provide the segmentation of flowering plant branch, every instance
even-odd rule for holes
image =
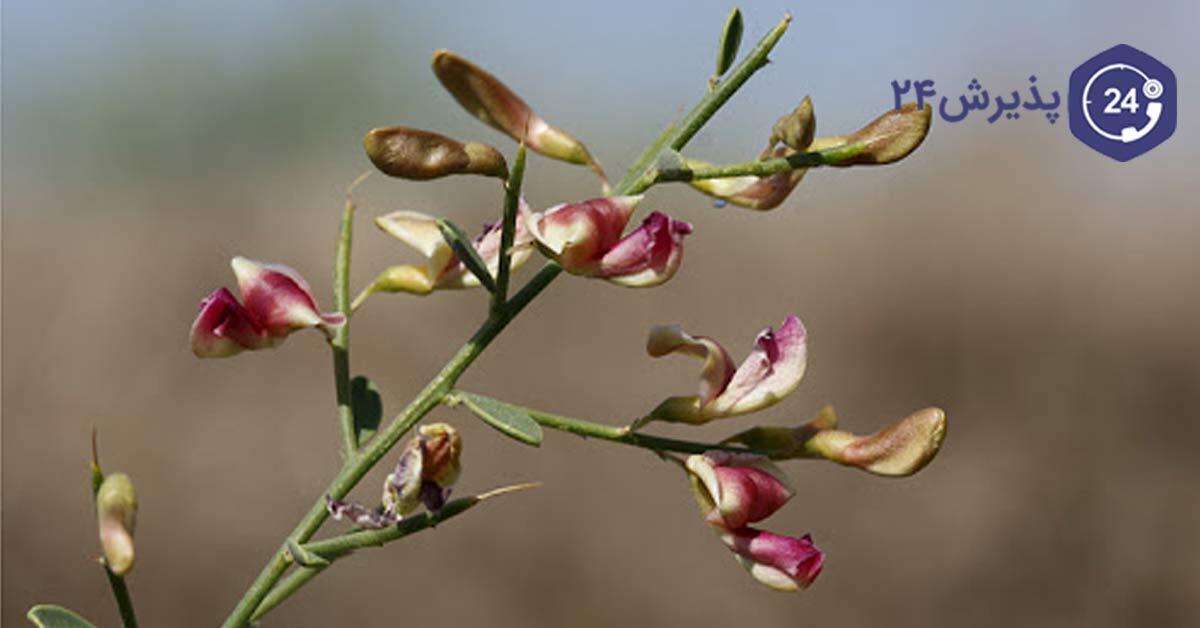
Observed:
[[[774,589],[793,590],[808,587],[821,571],[824,557],[808,536],[792,537],[752,528],[784,504],[794,491],[773,460],[823,458],[880,475],[899,476],[917,472],[937,453],[945,432],[945,415],[936,408],[923,409],[869,437],[838,430],[832,409],[795,428],[759,426],[710,444],[642,433],[653,422],[698,424],[750,414],[779,402],[798,386],[806,368],[807,330],[795,315],[759,334],[748,357],[738,365],[717,341],[669,325],[652,329],[645,349],[651,356],[690,355],[704,361],[697,395],[672,396],[627,425],[616,426],[563,416],[458,389],[458,380],[508,324],[562,274],[601,279],[625,287],[652,287],[670,280],[682,266],[684,239],[693,233],[693,225],[653,210],[633,230],[626,230],[650,187],[680,180],[723,202],[764,211],[783,203],[810,167],[888,164],[907,156],[922,142],[929,128],[930,109],[906,105],[845,136],[816,137],[812,103],[808,98],[774,125],[766,150],[754,161],[718,167],[685,157],[680,151],[745,82],[768,63],[768,55],[791,23],[785,16],[734,66],[743,24],[736,9],[725,23],[715,72],[696,106],[649,145],[615,185],[582,142],[542,119],[505,84],[474,63],[445,50],[435,53],[432,70],[467,112],[520,142],[511,166],[497,148],[408,127],[375,128],[363,140],[368,157],[383,174],[416,180],[467,174],[498,178],[505,184],[501,219],[472,240],[448,220],[406,211],[377,217],[378,227],[422,253],[426,264],[387,267],[352,300],[349,280],[356,206],[351,195],[361,176],[346,193],[334,268],[334,312],[322,313],[305,280],[287,266],[233,259],[241,300],[223,287],[205,298],[191,332],[192,349],[198,357],[223,357],[276,346],[296,330],[316,329],[326,337],[332,352],[338,422],[344,459],[339,471],[268,560],[223,624],[230,628],[258,621],[331,565],[358,550],[403,539],[463,513],[487,499],[531,486],[524,483],[454,500],[448,494],[461,473],[462,440],[455,428],[443,423],[417,424],[439,405],[461,406],[505,435],[536,447],[545,428],[640,448],[676,462],[686,472],[705,520],[751,576]],[[351,377],[350,326],[353,316],[374,294],[401,292],[425,296],[439,290],[481,288],[489,293],[487,315],[478,329],[398,415],[381,428],[369,380]],[[533,212],[520,196],[528,151],[593,170],[601,180],[604,196]],[[126,478],[115,501],[98,498],[105,561],[126,627],[136,625],[122,575],[132,564],[133,485]],[[376,507],[345,501],[347,494],[411,432]],[[513,272],[538,251],[548,260],[511,298]],[[328,518],[350,521],[357,529],[321,540],[312,539]],[[46,607],[36,607],[29,617],[49,622]],[[58,608],[54,620],[70,613]]]

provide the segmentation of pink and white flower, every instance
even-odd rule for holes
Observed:
[[[785,504],[795,493],[782,471],[768,459],[761,456],[722,451],[711,451],[704,455],[695,455],[688,458],[685,464],[693,484],[693,490],[707,521],[711,524],[730,529],[737,529],[766,518]]]
[[[735,369],[731,357],[718,343],[707,337],[689,335],[677,325],[661,326],[653,328],[647,341],[647,351],[654,358],[677,352],[701,358],[704,362],[698,395],[671,397],[661,403],[646,419],[701,424],[717,418],[747,414],[774,405],[798,386],[806,370],[806,329],[796,316],[788,316],[777,331],[767,328],[758,334],[754,349],[742,364]]]
[[[782,471],[763,456],[711,450],[703,455],[690,455],[685,464],[696,500],[705,518],[738,561],[758,581],[776,590],[791,591],[807,588],[821,572],[824,554],[815,547],[808,535],[796,538],[757,529],[749,526],[768,517],[785,504],[794,493]]]
[[[529,216],[529,230],[544,253],[556,261],[570,274],[604,279],[628,287],[649,287],[661,284],[673,277],[682,262],[682,239],[693,231],[690,223],[677,220],[658,212],[651,213],[638,228],[623,236],[624,230],[642,196],[597,198],[577,203],[562,204]]]
[[[740,564],[759,582],[775,590],[789,592],[808,588],[821,572],[825,555],[812,543],[811,536],[807,534],[800,537],[791,537],[749,527],[736,530],[726,530],[719,533],[720,538],[733,553]]]
[[[320,312],[308,284],[295,270],[283,265],[257,262],[236,256],[230,263],[237,278],[242,298],[241,303],[225,288],[217,289],[201,302],[200,311],[192,326],[190,337],[193,353],[199,357],[227,357],[245,350],[255,350],[275,346],[294,330],[318,327],[329,337],[345,320],[341,314]]]

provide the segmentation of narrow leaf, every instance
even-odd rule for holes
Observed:
[[[743,19],[740,10],[735,7],[728,16],[722,34],[718,50],[717,64],[714,79],[718,79],[726,73],[735,61],[740,45],[743,33]]]
[[[40,628],[95,628],[94,625],[68,609],[55,605],[42,604],[32,607],[27,614],[27,618],[36,626]]]
[[[329,565],[330,561],[324,558],[301,545],[296,543],[294,539],[288,539],[287,544],[287,548],[289,553],[296,564],[302,567],[324,567]]]
[[[541,427],[523,410],[509,404],[490,398],[464,392],[457,393],[464,405],[475,415],[494,428],[506,435],[524,443],[535,446],[540,445],[543,439],[543,432]]]
[[[492,310],[497,312],[506,305],[512,262],[512,248],[515,237],[517,216],[526,160],[526,145],[523,141],[519,147],[505,187],[505,193],[500,255],[496,280],[497,289],[493,292]]]
[[[355,429],[357,434],[357,442],[361,445],[369,440],[377,430],[382,418],[382,406],[381,395],[373,382],[364,376],[355,376],[351,382],[351,396]]]
[[[458,258],[489,292],[495,292],[496,287],[494,279],[468,237],[453,223],[444,219],[438,219],[437,225],[445,240],[451,247]]]

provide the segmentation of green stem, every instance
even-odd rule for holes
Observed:
[[[505,308],[489,317],[477,331],[399,415],[358,454],[348,457],[342,469],[313,505],[288,538],[300,544],[308,541],[328,516],[325,496],[342,499],[390,449],[453,388],[458,379],[514,317],[559,275],[561,267],[549,261],[509,302]],[[256,609],[289,566],[286,540],[258,575],[223,625],[227,628],[244,626]]]
[[[349,296],[350,253],[351,253],[353,220],[355,205],[348,191],[340,227],[335,263],[334,284],[334,298],[336,310],[344,316],[344,322],[335,332],[330,341],[334,365],[337,410],[345,455],[350,458],[357,451],[358,445],[354,421],[350,380],[349,345],[350,319],[352,311]]]
[[[710,166],[659,171],[655,173],[655,183],[674,181],[688,181],[745,176],[768,176],[797,169],[828,165],[836,165],[849,159],[861,152],[865,146],[856,143],[839,145],[820,151],[800,153],[784,157],[719,166]]]
[[[673,452],[693,454],[700,454],[713,450],[723,450],[747,453],[758,453],[745,447],[716,443],[709,443],[676,439],[647,435],[632,431],[627,427],[616,427],[563,416],[527,408],[519,408],[544,427],[562,431],[588,438],[594,438],[660,452]]]
[[[262,601],[252,615],[251,622],[257,622],[269,612],[282,603],[303,586],[325,570],[329,566],[319,567],[300,567],[278,583]]]
[[[124,577],[116,575],[105,564],[104,569],[106,574],[115,598],[124,628],[137,628],[138,625],[133,604]]]
[[[514,243],[519,202],[526,159],[526,148],[523,141],[519,146],[506,186],[504,204],[500,251],[496,281],[496,289],[492,296],[491,307],[492,313],[503,308],[507,299],[511,268],[511,249]]]
[[[682,149],[743,84],[755,73],[767,64],[769,54],[790,24],[791,16],[787,15],[768,32],[716,88],[705,95],[668,136],[668,141],[651,145],[638,160],[639,169],[633,170],[622,179],[614,190],[613,194],[636,194],[652,186],[656,181],[655,160],[664,145],[677,151]]]

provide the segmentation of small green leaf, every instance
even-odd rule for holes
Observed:
[[[543,439],[543,432],[541,427],[523,410],[515,406],[490,398],[459,391],[458,396],[471,412],[488,424],[502,433],[519,441],[534,446],[540,445]]]
[[[287,544],[287,549],[293,560],[297,565],[304,567],[324,567],[329,565],[330,561],[296,543],[294,539],[288,539]]]
[[[361,445],[369,440],[377,430],[382,418],[382,406],[381,395],[373,382],[364,376],[355,376],[351,382],[351,398],[354,420],[354,425],[357,435],[357,442]]]
[[[27,614],[27,618],[36,626],[40,628],[95,628],[94,625],[68,609],[55,605],[42,604],[32,607]]]
[[[446,219],[438,219],[437,225],[445,240],[451,247],[458,258],[489,292],[495,292],[496,288],[495,282],[484,261],[480,258],[471,241],[456,225]]]
[[[743,33],[743,19],[740,10],[735,7],[728,16],[722,34],[718,50],[717,64],[714,79],[718,79],[726,73],[733,64],[736,59]]]

